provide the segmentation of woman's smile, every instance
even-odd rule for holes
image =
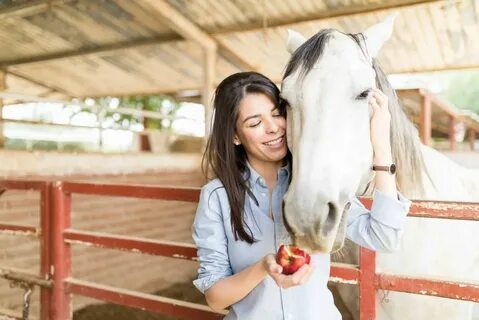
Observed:
[[[281,136],[275,139],[271,140],[268,141],[263,143],[265,145],[269,147],[278,148],[278,147],[282,147],[284,143],[284,135]]]

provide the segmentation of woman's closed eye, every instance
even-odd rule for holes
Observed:
[[[261,121],[255,121],[257,122],[253,122],[248,125],[250,127],[256,127],[260,125]]]

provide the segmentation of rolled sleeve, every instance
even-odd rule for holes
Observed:
[[[411,203],[411,202],[399,193],[397,198],[390,197],[376,190],[373,196],[373,203],[371,207],[371,211],[367,210],[358,199],[354,199],[348,214],[348,219],[347,234],[348,238],[360,245],[375,251],[390,252],[397,250],[399,246],[402,232]]]
[[[385,225],[392,228],[397,229],[403,229],[410,206],[412,202],[399,193],[397,199],[390,196],[384,194],[376,190],[373,197],[373,202],[371,208],[371,214],[372,218]]]
[[[198,275],[197,279],[192,283],[203,293],[219,280],[225,277],[232,275],[232,270],[229,262],[227,241],[218,197],[215,193],[208,190],[208,188],[203,188],[201,192],[200,197],[192,230],[193,239],[197,247],[197,253],[199,264]]]

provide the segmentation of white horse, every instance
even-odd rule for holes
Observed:
[[[421,144],[415,127],[407,118],[399,104],[397,96],[374,59],[382,45],[392,34],[394,16],[390,16],[382,22],[357,35],[346,34],[331,29],[323,30],[308,40],[294,31],[289,31],[288,48],[292,56],[286,70],[282,85],[282,96],[289,102],[288,117],[288,144],[293,156],[292,181],[288,192],[285,197],[285,218],[299,228],[293,238],[301,238],[317,250],[321,248],[337,249],[343,245],[345,227],[343,213],[348,202],[356,195],[370,195],[373,189],[372,154],[369,132],[369,121],[371,114],[365,96],[375,80],[377,85],[389,98],[389,108],[391,115],[391,141],[394,160],[398,167],[397,180],[399,190],[410,199],[450,200],[479,202],[479,171],[467,170],[454,163],[438,152]],[[408,218],[402,239],[401,248],[394,254],[378,254],[377,270],[395,274],[423,276],[477,283],[479,277],[479,222],[417,218]],[[460,320],[473,319],[473,303],[449,299],[393,292],[379,292],[380,301],[377,319],[420,320],[429,319]],[[353,287],[343,286],[338,290],[354,317],[358,318],[357,294]],[[325,221],[337,231],[331,238],[318,240],[315,233],[320,221]],[[349,255],[349,262],[358,262],[354,249]]]

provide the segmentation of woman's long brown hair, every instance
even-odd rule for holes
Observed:
[[[256,241],[251,230],[245,221],[244,211],[246,196],[250,197],[258,204],[257,200],[249,188],[248,181],[251,173],[247,165],[247,157],[245,149],[241,144],[237,146],[233,144],[237,119],[239,115],[239,106],[242,99],[249,94],[265,94],[277,106],[281,114],[286,116],[286,103],[280,97],[279,89],[271,80],[256,72],[244,72],[234,74],[226,78],[220,83],[215,92],[214,103],[214,119],[210,136],[208,140],[202,162],[202,169],[207,179],[218,178],[222,183],[226,191],[231,211],[231,223],[235,239],[245,241],[251,244]],[[291,160],[289,151],[287,157]]]

